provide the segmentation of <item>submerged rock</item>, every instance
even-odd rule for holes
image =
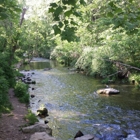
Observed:
[[[32,94],[31,97],[32,98],[34,98],[36,96]]]
[[[109,95],[116,94],[120,93],[120,91],[113,88],[103,88],[105,89],[100,89],[96,91],[98,94],[104,94]]]
[[[44,72],[45,71],[51,70],[51,68],[44,68]]]

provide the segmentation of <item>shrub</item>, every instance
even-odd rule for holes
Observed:
[[[29,102],[29,94],[27,92],[24,96],[19,98],[19,100],[21,103],[25,103],[28,104]]]
[[[14,92],[15,90],[15,96],[18,97],[23,97],[26,93],[27,95],[27,85],[23,83],[20,81],[19,80],[16,84],[15,88]]]
[[[26,118],[29,122],[29,125],[34,125],[37,121],[38,123],[38,120],[35,114],[30,111],[32,110],[29,110],[27,115],[25,115],[25,120]]]
[[[29,101],[29,97],[28,90],[28,85],[25,85],[27,84],[20,82],[22,81],[18,81],[15,87],[15,91],[14,89],[15,93],[15,96],[19,98],[19,101],[23,103],[27,103],[28,105]]]

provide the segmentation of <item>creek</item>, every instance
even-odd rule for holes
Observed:
[[[73,140],[76,133],[80,130],[85,134],[93,134],[101,140],[139,140],[140,136],[140,94],[139,90],[135,89],[133,85],[121,84],[111,84],[110,87],[120,90],[120,94],[112,96],[108,96],[100,95],[93,93],[98,89],[106,87],[102,84],[100,80],[71,71],[64,67],[56,66],[54,62],[44,59],[38,58],[34,58],[29,66],[24,67],[24,69],[33,71],[34,73],[31,78],[35,80],[36,84],[30,86],[29,90],[30,94],[36,95],[35,97],[30,99],[30,109],[36,114],[36,110],[43,106],[47,108],[49,112],[49,117],[46,118],[49,122],[48,124],[53,131],[53,136],[58,140]],[[44,68],[52,68],[49,70],[44,70]],[[36,90],[32,90],[33,87]],[[40,121],[44,121],[42,118]]]

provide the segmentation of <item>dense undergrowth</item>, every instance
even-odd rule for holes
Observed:
[[[2,54],[0,56],[0,67],[1,65],[0,70],[0,113],[3,112],[9,112],[12,108],[11,104],[9,102],[8,96],[8,92],[9,88],[14,87],[15,83],[16,83],[15,78],[14,70],[12,68],[9,64],[8,61],[8,55]]]

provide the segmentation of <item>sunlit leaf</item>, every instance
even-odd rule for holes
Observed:
[[[51,8],[50,7],[48,11],[50,12],[48,13],[52,13],[56,10],[52,7]]]
[[[68,10],[70,11],[67,11],[63,14],[68,17],[72,14],[72,10]]]

